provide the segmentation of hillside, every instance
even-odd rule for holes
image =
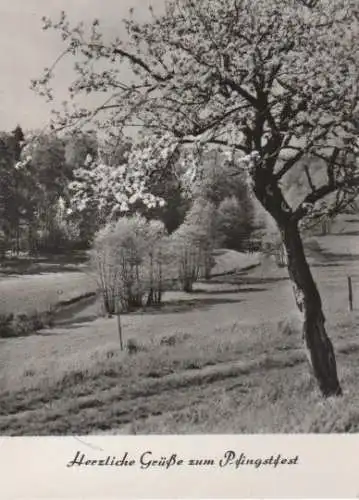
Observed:
[[[217,274],[210,282],[197,282],[194,293],[168,292],[165,297],[165,305],[160,309],[123,315],[122,324],[125,340],[138,348],[134,354],[120,351],[116,319],[97,317],[96,304],[90,304],[70,316],[61,318],[55,327],[30,337],[0,340],[0,433],[8,434],[136,433],[198,433],[317,432],[359,432],[358,370],[359,342],[357,335],[359,280],[359,222],[348,218],[337,222],[332,235],[311,237],[305,245],[323,298],[328,330],[337,352],[339,374],[345,391],[342,399],[323,401],[309,376],[301,344],[300,332],[296,331],[295,310],[290,284],[285,270],[277,268],[270,258],[262,259],[258,266],[258,256],[249,257],[228,253],[228,266],[224,251],[218,253]],[[356,301],[354,311],[349,314],[347,304],[347,275],[352,276]],[[242,268],[228,275],[237,258]]]

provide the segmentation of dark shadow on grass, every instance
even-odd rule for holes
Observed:
[[[316,267],[314,268],[321,267],[339,267],[343,266],[343,263],[337,262],[315,262],[311,264],[311,267]]]
[[[216,257],[221,256],[227,253],[227,250],[225,249],[215,249],[213,253]]]
[[[359,345],[355,343],[348,343],[350,344],[340,347],[337,349],[339,353],[348,355],[351,354],[356,354],[359,350]]]
[[[39,335],[39,332],[37,331],[30,331],[32,332],[28,332],[20,333],[15,335],[3,336],[0,337],[0,340],[5,341],[10,341],[14,339],[21,339],[33,336]]]
[[[243,288],[243,285],[262,285],[274,283],[284,281],[288,281],[289,277],[286,276],[282,277],[252,277],[244,275],[242,278],[239,274],[230,278],[223,280],[216,280],[212,283],[225,284],[236,284],[241,286],[240,291],[246,291],[246,288]],[[256,289],[247,289],[247,291],[258,291],[261,289]]]
[[[80,327],[85,323],[91,322],[97,319],[99,317],[95,314],[89,314],[91,315],[87,315],[80,317],[72,319],[70,318],[66,320],[57,321],[54,326],[56,329],[56,327],[61,328],[73,328]]]
[[[4,268],[0,268],[0,276],[7,277],[6,278],[23,276],[40,275],[52,273],[76,273],[84,271],[84,267],[78,267],[70,265],[57,265],[53,265],[43,266],[32,266],[28,268],[24,269],[14,268],[16,269]]]
[[[74,316],[79,314],[87,308],[91,306],[96,304],[97,300],[96,292],[89,292],[80,297],[75,297],[74,299],[64,302],[58,303],[55,314],[54,320],[54,324],[60,324],[64,322],[73,321],[75,320]]]
[[[88,258],[85,253],[74,253],[67,255],[57,255],[34,257],[7,258],[1,261],[0,270],[0,276],[2,275],[8,277],[22,275],[27,275],[62,272],[77,272],[81,271],[88,260]]]
[[[329,251],[321,251],[320,254],[323,258],[330,262],[335,262],[339,264],[344,261],[359,261],[359,254],[334,253]]]
[[[220,273],[215,273],[211,274],[211,279],[214,278],[218,277],[235,275],[241,273],[245,273],[253,269],[254,269],[260,265],[260,263],[254,263],[256,264],[251,264],[240,269],[232,269],[232,270]]]
[[[98,319],[99,315],[91,314],[93,315],[88,315],[72,319],[65,320],[60,322],[56,322],[53,326],[36,332],[32,334],[37,336],[48,337],[61,335],[65,332],[62,330],[73,330],[81,328],[87,323],[90,323]]]
[[[220,298],[214,298],[192,298],[184,300],[169,301],[157,306],[147,307],[143,309],[129,313],[131,315],[142,315],[147,314],[151,315],[156,314],[171,314],[187,312],[197,310],[207,310],[214,306],[219,304],[238,303],[242,302],[242,300],[228,298],[224,299]]]
[[[355,230],[357,231],[350,231],[336,232],[332,232],[331,235],[334,236],[344,236],[342,235],[349,236],[359,236],[359,230]],[[358,222],[357,220],[356,222]]]
[[[202,294],[211,295],[232,294],[245,293],[254,292],[267,291],[267,288],[260,287],[256,288],[240,287],[241,288],[237,288],[233,289],[233,288],[217,290],[213,289],[213,290],[206,289],[196,288],[195,293]]]

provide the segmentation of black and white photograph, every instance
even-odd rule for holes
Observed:
[[[351,0],[0,0],[0,436],[4,436],[336,434],[359,433],[359,1]]]

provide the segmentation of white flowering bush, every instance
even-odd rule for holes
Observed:
[[[90,202],[95,201],[100,212],[107,214],[109,218],[128,213],[133,205],[140,201],[148,208],[164,205],[164,200],[152,194],[150,190],[149,181],[151,173],[162,168],[166,160],[176,147],[176,143],[169,135],[165,135],[159,139],[150,139],[133,147],[124,160],[122,164],[114,166],[102,162],[101,151],[99,151],[98,158],[93,160],[89,155],[84,166],[74,171],[75,180],[68,185],[72,196],[72,202],[73,210],[83,211]]]
[[[93,268],[96,275],[105,310],[109,315],[121,311],[125,312],[143,306],[161,302],[163,293],[165,289],[164,278],[165,274],[166,234],[163,224],[158,221],[149,221],[138,215],[121,217],[116,223],[110,223],[98,232],[95,238],[91,255]]]

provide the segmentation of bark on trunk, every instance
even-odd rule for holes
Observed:
[[[297,224],[292,222],[288,222],[281,228],[285,247],[287,254],[289,276],[291,280],[297,305],[302,314],[303,320],[303,339],[306,352],[313,374],[319,385],[320,390],[325,397],[343,394],[338,380],[335,356],[333,346],[325,331],[325,318],[322,309],[321,298],[306,259],[300,233]]]

